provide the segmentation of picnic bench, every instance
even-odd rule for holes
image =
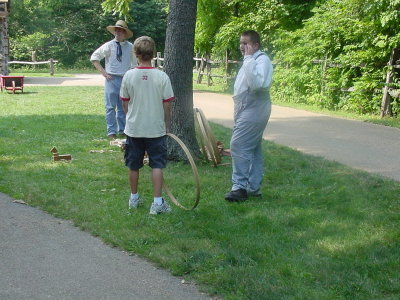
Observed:
[[[0,78],[0,85],[1,91],[5,90],[9,90],[13,92],[14,95],[15,93],[15,91],[19,90],[23,93],[24,76],[5,76],[1,75]]]

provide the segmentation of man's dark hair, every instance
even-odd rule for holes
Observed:
[[[247,30],[249,31],[244,31],[242,34],[242,36],[248,36],[253,43],[258,43],[261,48],[260,36],[256,31],[252,30]]]

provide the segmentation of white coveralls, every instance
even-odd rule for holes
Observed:
[[[232,179],[232,190],[245,189],[250,193],[259,193],[263,175],[262,137],[271,113],[271,102],[269,93],[269,89],[272,79],[273,67],[269,57],[261,51],[257,51],[252,55],[245,56],[243,64],[237,76],[234,87],[234,126],[230,146],[233,166]]]

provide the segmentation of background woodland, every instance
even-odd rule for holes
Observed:
[[[228,54],[230,59],[240,59],[238,48],[238,37],[241,31],[253,28],[262,34],[262,47],[273,59],[275,66],[273,93],[281,101],[309,104],[334,110],[343,110],[365,114],[379,114],[388,61],[393,49],[400,47],[400,0],[239,0],[198,0],[195,43],[195,53],[206,54],[217,60]],[[31,60],[32,50],[36,51],[38,60],[57,59],[62,68],[81,68],[90,67],[89,57],[94,49],[112,37],[104,28],[120,18],[126,18],[136,37],[143,35],[150,35],[156,40],[158,51],[164,52],[169,0],[107,0],[103,2],[96,0],[13,0],[9,23],[11,60]],[[393,98],[391,103],[393,116],[397,116],[400,111],[400,98]],[[123,17],[106,12],[108,4],[113,10],[127,14]],[[392,87],[399,88],[396,75]]]

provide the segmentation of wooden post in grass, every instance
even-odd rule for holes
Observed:
[[[31,53],[32,61],[33,62],[37,62],[37,57],[35,49],[34,51],[33,49]],[[33,69],[35,70],[36,69],[36,65],[33,65]]]
[[[207,75],[207,86],[211,86],[212,84],[211,64],[211,60],[209,54],[207,57],[206,55],[206,59]]]
[[[199,84],[201,84],[202,80],[202,78],[205,66],[205,59],[203,55],[201,58],[200,66],[198,71],[198,75],[197,82]]]
[[[229,82],[228,81],[228,76],[229,66],[228,49],[226,49],[225,58],[225,72],[224,76],[225,74],[224,79],[225,83]]]
[[[161,70],[163,69],[161,54],[161,52],[157,52],[156,57],[156,62],[155,67]]]
[[[200,65],[200,61],[199,59],[200,57],[198,53],[196,53],[195,59],[196,57],[195,63],[195,67],[196,71],[199,71]]]
[[[399,59],[400,55],[400,49],[396,48],[392,50],[392,51],[390,59],[388,63],[388,69],[387,71],[385,85],[383,89],[383,94],[381,106],[381,110],[380,117],[382,118],[389,115],[390,116],[392,115],[391,106],[390,102],[391,98],[389,93],[390,85],[393,81],[394,72],[393,71],[393,66],[395,65],[395,61]]]
[[[50,75],[53,76],[54,74],[54,61],[51,57],[49,61],[50,67]]]

